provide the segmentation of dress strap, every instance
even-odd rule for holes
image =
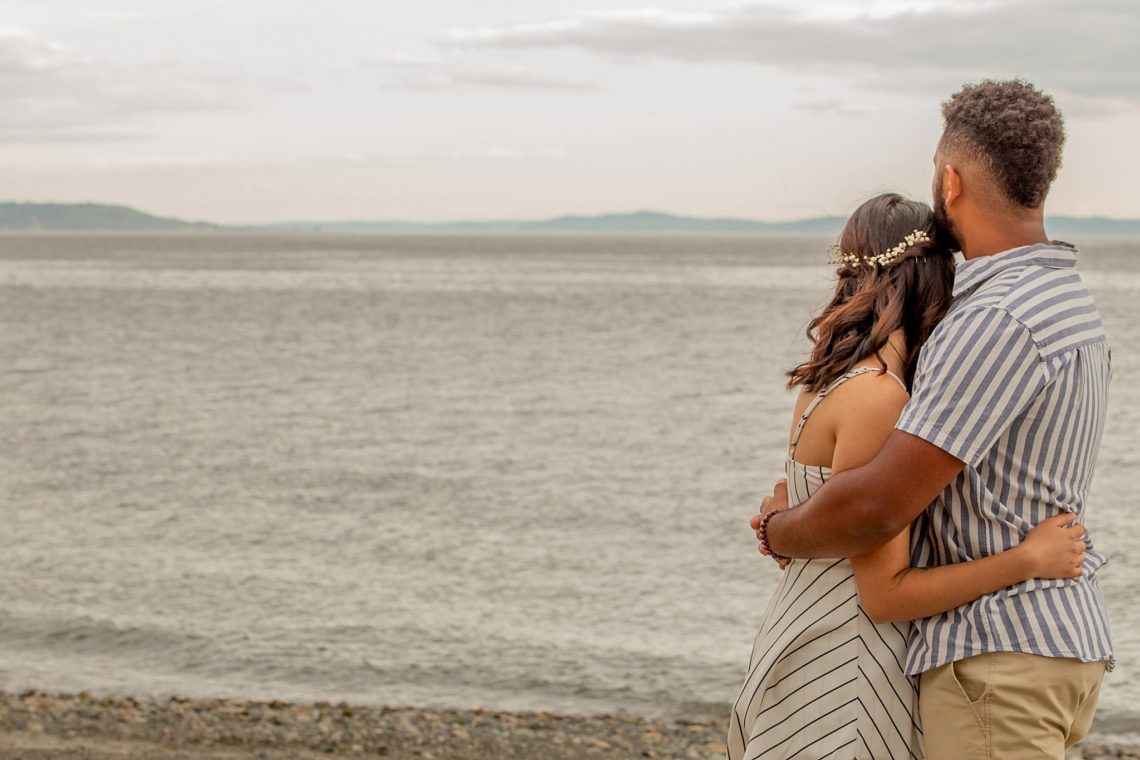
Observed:
[[[801,416],[793,435],[789,448],[789,456],[793,458],[803,429],[809,417],[819,404],[833,391],[844,383],[853,378],[869,372],[879,372],[880,368],[866,366],[853,369],[838,378],[817,394],[815,398],[810,402]],[[897,381],[899,379],[892,374]]]
[[[906,392],[909,396],[910,392],[902,378],[895,374],[888,369],[885,373],[890,376],[896,380],[905,392]]]

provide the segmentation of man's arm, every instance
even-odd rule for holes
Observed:
[[[1030,330],[1005,309],[988,305],[956,309],[936,327],[922,350],[911,397],[888,440],[873,460],[864,466],[836,474],[807,502],[770,518],[767,528],[768,545],[775,554],[803,558],[856,556],[883,545],[924,510],[967,464],[976,464],[1040,393],[1049,379],[1049,371]],[[764,512],[786,505],[786,490],[783,505],[766,498]]]
[[[934,445],[911,434],[895,430],[876,456],[864,466],[838,473],[805,503],[772,516],[767,527],[768,544],[775,553],[797,558],[847,557],[863,554],[884,544],[912,522],[952,481],[964,467],[963,462]],[[782,499],[769,497],[764,500],[763,513],[786,506],[786,489],[782,489]],[[753,528],[759,528],[758,520],[754,519]]]

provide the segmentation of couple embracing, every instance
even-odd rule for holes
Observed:
[[[832,252],[839,276],[833,299],[810,325],[811,357],[788,373],[789,387],[800,389],[789,437],[786,476],[752,522],[762,552],[778,561],[784,573],[760,625],[743,687],[732,710],[727,740],[729,760],[800,758],[1057,759],[1088,732],[1105,672],[1114,663],[1107,616],[1096,573],[1107,559],[1094,549],[1083,520],[1105,416],[1111,357],[1098,311],[1075,269],[1077,248],[1046,237],[1042,206],[1060,165],[1064,128],[1052,99],[1022,80],[965,86],[942,106],[945,126],[934,157],[933,208],[892,194],[875,197],[853,212]]]

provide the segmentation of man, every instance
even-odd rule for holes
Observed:
[[[1023,81],[987,82],[966,86],[943,105],[945,128],[935,154],[934,208],[941,222],[956,239],[965,259],[956,272],[952,309],[922,349],[911,398],[887,444],[867,466],[835,475],[810,501],[786,512],[786,488],[781,483],[752,522],[763,551],[779,558],[853,557],[878,547],[921,515],[915,530],[914,564],[922,566],[968,561],[1012,548],[1040,521],[1066,510],[1082,521],[1105,417],[1110,355],[1098,311],[1075,270],[1077,248],[1047,239],[1042,206],[1060,164],[1065,129],[1051,98]],[[920,709],[929,760],[1058,758],[1088,732],[1112,649],[1106,612],[1096,573],[1107,559],[1089,545],[1081,577],[1072,580],[1030,581],[914,624],[906,672],[921,676]]]

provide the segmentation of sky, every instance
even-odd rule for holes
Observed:
[[[1140,163],[1140,4],[1133,0],[917,0],[911,2],[632,0],[325,0],[4,0],[0,38],[0,199],[122,203],[160,214],[235,224],[295,220],[401,220],[520,219],[652,209],[684,214],[782,220],[846,213],[871,194],[892,189],[927,201],[942,101],[967,81],[1023,76],[1053,94],[1065,114],[1068,136],[1064,165],[1047,206],[1048,213],[1140,218],[1140,194],[1132,190]]]

